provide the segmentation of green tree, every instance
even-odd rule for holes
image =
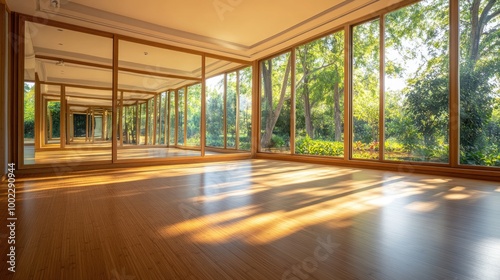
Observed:
[[[271,139],[272,139],[274,129],[281,115],[283,116],[282,120],[288,117],[282,110],[285,104],[285,101],[290,101],[290,95],[291,83],[290,79],[291,67],[291,58],[290,53],[288,53],[262,62],[261,68],[263,96],[262,101],[262,122],[264,129],[261,138],[261,147],[266,148],[272,147]],[[288,132],[282,132],[280,136],[284,136],[289,135],[289,124],[288,127]],[[286,129],[286,125],[279,125],[278,127]]]
[[[297,48],[297,78],[296,87],[298,116],[304,117],[303,124],[301,119],[298,123],[297,128],[305,127],[306,134],[311,138],[333,139],[336,141],[342,141],[343,111],[343,95],[344,63],[344,32],[338,32],[331,35],[307,44]]]
[[[30,83],[25,83],[24,86],[24,138],[34,138],[35,122],[35,89],[34,84]]]
[[[462,156],[460,161],[465,164],[486,164],[482,159],[488,152],[485,147],[492,142],[486,129],[491,122],[494,106],[498,102],[500,74],[500,24],[500,0],[473,0],[471,1],[460,1],[461,15],[461,44],[460,49],[461,53],[460,68],[461,72],[460,79],[460,139]]]

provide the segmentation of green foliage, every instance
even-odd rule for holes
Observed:
[[[296,154],[312,155],[333,156],[340,157],[338,156],[343,156],[344,152],[344,143],[342,142],[329,141],[319,140],[313,140],[308,136],[297,139],[296,144]]]
[[[224,93],[224,78],[222,75],[210,79],[207,88],[207,112],[206,119],[207,117],[206,126],[207,129],[206,134],[206,145],[212,147],[224,147],[224,99],[223,101]]]
[[[390,152],[401,153],[408,151],[405,148],[404,144],[398,142],[394,139],[387,139],[385,142],[384,148],[386,152]]]
[[[437,145],[438,137],[442,137],[443,132],[445,136],[449,120],[448,105],[449,103],[448,98],[449,94],[448,85],[448,78],[440,74],[439,69],[430,70],[425,76],[420,78],[411,85],[406,96],[406,100],[405,109],[412,126],[418,131],[418,136],[421,136],[424,145],[431,147]]]
[[[47,114],[50,114],[52,121],[52,138],[56,138],[60,137],[60,110],[61,110],[59,101],[51,101],[49,102],[48,103]]]
[[[201,146],[201,139],[200,135],[201,131],[201,84],[197,84],[192,86],[188,87],[187,100],[187,121],[186,125],[187,135],[187,146]]]
[[[25,83],[24,86],[24,138],[34,138],[35,124],[35,98],[34,100],[35,93],[35,89],[34,84],[30,83]]]
[[[484,129],[492,115],[492,98],[488,93],[492,92],[491,88],[487,82],[488,76],[483,73],[474,73],[466,72],[461,74],[461,102],[460,121],[461,125],[460,138],[461,148],[464,152],[467,158],[468,153],[475,154],[477,150],[481,150],[485,148],[486,144],[486,137]],[[468,160],[470,160],[476,156],[472,155]]]
[[[361,141],[367,143],[378,140],[379,111],[380,105],[379,97],[380,93],[379,87],[380,59],[380,49],[379,40],[380,32],[379,19],[353,27],[353,79],[352,83],[353,91],[353,97],[352,105],[354,141]]]
[[[342,141],[343,121],[344,67],[344,32],[340,31],[304,45],[297,48],[296,61],[296,90],[297,94],[296,103],[296,131],[300,134],[306,134],[315,139]]]
[[[280,136],[273,134],[271,140],[270,148],[281,148],[285,146],[285,140]]]

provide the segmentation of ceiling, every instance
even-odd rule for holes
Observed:
[[[167,0],[106,0],[7,0],[8,7],[13,11],[109,32],[209,53],[250,61],[259,59],[316,35],[338,27],[345,23],[400,1],[398,0],[274,0],[185,0],[181,1]],[[85,44],[81,39],[78,43]],[[59,2],[53,5],[54,1]]]
[[[66,86],[65,92],[67,99],[71,98],[71,104],[85,108],[100,106],[111,107],[112,93],[113,39],[57,27],[31,22],[26,22],[25,38],[25,81],[35,81],[37,76],[42,84],[42,94],[48,98],[57,99],[61,97],[61,84]],[[147,45],[120,39],[118,43],[118,92],[123,94],[123,100],[125,105],[145,102],[156,94],[194,84],[200,84],[202,77],[202,55],[189,53]],[[207,57],[206,62],[205,75],[209,77],[244,66],[235,62]]]

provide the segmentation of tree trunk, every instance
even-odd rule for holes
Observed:
[[[314,139],[314,128],[312,120],[312,105],[310,100],[309,83],[309,75],[311,74],[307,64],[307,56],[309,52],[308,46],[306,45],[303,51],[303,55],[300,56],[300,60],[304,74],[302,79],[303,85],[304,90],[303,91],[304,111],[305,125],[307,135],[312,139]]]
[[[309,88],[308,84],[309,80],[307,76],[305,76],[304,81],[304,92],[303,96],[304,102],[304,112],[305,122],[306,132],[308,136],[312,139],[314,139],[314,130],[312,120],[312,111],[309,94]],[[306,70],[304,75],[308,75]]]
[[[471,43],[469,55],[469,64],[470,70],[474,70],[477,63],[480,57],[480,50],[481,36],[483,35],[485,26],[494,18],[500,13],[500,11],[493,11],[492,15],[490,12],[494,5],[497,0],[489,0],[482,11],[480,13],[481,5],[481,0],[474,0],[471,7],[471,24],[470,39],[469,37]]]
[[[264,89],[264,97],[267,103],[266,106],[267,106],[265,114],[267,115],[266,122],[265,131],[261,139],[261,148],[269,148],[272,136],[272,133],[278,119],[285,100],[286,91],[290,74],[291,66],[291,57],[289,57],[283,80],[280,96],[277,106],[275,110],[272,109],[273,105],[272,66],[272,62],[273,61],[269,60],[262,65]],[[268,64],[266,68],[266,63]]]
[[[479,40],[481,33],[480,34],[479,12],[481,0],[474,0],[471,7],[471,24],[470,41],[471,43],[469,57],[469,61],[471,69],[474,69],[475,63],[477,61],[479,53]]]
[[[341,131],[342,122],[341,115],[340,100],[339,83],[335,82],[333,86],[334,98],[334,112],[335,132],[335,141],[340,142],[342,141],[342,129]]]

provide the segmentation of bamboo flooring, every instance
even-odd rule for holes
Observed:
[[[0,234],[1,250],[0,279],[201,279],[205,280],[240,279],[315,279],[378,280],[421,279],[462,280],[471,279],[500,280],[500,183],[424,175],[266,160],[243,160],[238,161],[185,165],[161,166],[66,173],[59,176],[33,176],[17,180],[16,273],[7,272],[6,253],[7,228],[2,224]],[[7,222],[6,188],[3,184],[1,191],[0,221]]]

